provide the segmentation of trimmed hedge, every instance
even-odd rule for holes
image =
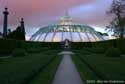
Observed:
[[[12,56],[16,57],[21,56],[26,56],[27,54],[27,52],[23,49],[18,49],[20,48],[16,49],[15,49],[12,54]]]
[[[56,49],[60,49],[61,47],[61,42],[37,42],[25,41],[8,39],[2,39],[4,38],[0,39],[0,50],[9,50],[13,51],[15,48],[19,48],[26,49],[33,48],[37,49],[41,48]],[[125,39],[117,39],[115,40],[102,41],[98,42],[72,42],[71,44],[71,48],[74,49],[80,49],[86,47],[99,47],[107,49],[108,48],[113,47],[118,48],[123,54],[125,50],[124,51],[125,47]]]
[[[121,51],[120,53],[119,49],[111,47],[112,48],[107,49],[107,51],[105,53],[106,56],[113,57],[120,57],[121,55]]]
[[[90,52],[88,53],[92,52],[93,53],[104,53],[105,52],[105,48],[101,47],[94,47],[90,48],[88,47],[83,49]]]
[[[21,48],[25,48],[23,49],[32,48],[41,48],[39,47],[46,48],[55,48],[53,49],[60,48],[61,47],[60,43],[56,42],[52,43],[54,42],[40,42],[26,41],[18,40],[8,39],[0,38],[0,49],[10,50],[8,49],[12,50],[10,49]]]

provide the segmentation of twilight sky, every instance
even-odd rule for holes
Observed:
[[[112,0],[0,0],[0,31],[2,31],[3,18],[3,14],[2,13],[4,9],[4,7],[8,7],[10,12],[8,26],[9,28],[13,29],[19,25],[20,18],[23,17],[24,17],[26,29],[27,36],[29,36],[33,34],[38,28],[44,25],[45,25],[58,22],[63,15],[64,15],[66,11],[68,11],[70,16],[72,17],[75,22],[80,23],[87,24],[94,27],[95,29],[100,31],[104,31],[104,27],[111,21],[111,16],[108,16],[106,13],[106,12],[109,8],[112,2]]]

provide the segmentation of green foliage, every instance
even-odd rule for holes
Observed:
[[[18,40],[8,39],[0,38],[0,50],[5,49],[6,50],[10,49],[8,50],[15,50],[13,49],[18,48],[27,49],[27,50],[31,48],[36,48],[36,49],[40,48],[44,49],[42,48],[49,49],[60,49],[61,48],[60,43],[46,42],[36,42],[28,41]]]
[[[0,59],[0,63],[4,60]]]
[[[125,48],[123,48],[122,50],[121,48],[121,53],[125,55]]]
[[[119,36],[119,38],[123,38],[124,37],[125,25],[125,19],[124,21],[125,18],[123,17],[125,8],[124,7],[125,4],[123,0],[113,0],[112,4],[109,11],[108,10],[108,14],[112,14],[114,17],[110,24],[107,28],[111,31],[113,31],[115,35]]]
[[[96,47],[88,48],[90,47],[86,48],[83,48],[88,51],[89,51],[90,54],[90,52],[95,53],[104,53],[105,52],[105,48],[101,47]]]
[[[76,57],[72,59],[76,62],[74,62],[76,65],[80,73],[83,80],[83,81],[91,79],[94,79],[97,78],[93,76],[94,73],[96,77],[96,73],[97,74],[100,76],[102,77],[100,77],[99,78],[103,77],[101,78],[104,78],[101,80],[124,80],[125,76],[125,66],[124,68],[125,63],[125,59],[124,59],[120,57],[112,58],[114,57],[108,57],[104,55],[106,54],[101,53],[103,54],[97,54],[90,52],[90,54],[89,55],[83,54],[81,53],[82,49],[81,52],[79,49],[79,52],[75,52],[75,55],[77,55],[73,57]],[[92,68],[88,70],[88,66]],[[85,64],[87,63],[88,65]],[[86,52],[85,50],[84,52]]]
[[[19,48],[15,49],[12,53],[12,56],[16,57],[21,56],[26,56],[27,54],[25,50],[24,49],[20,49]]]
[[[108,48],[105,53],[106,56],[113,57],[120,57],[121,55],[121,51],[120,53],[119,49],[111,47],[112,48]]]
[[[98,77],[94,75],[90,69],[78,58],[78,55],[74,56],[72,56],[72,58],[78,70],[83,81],[92,80],[97,80],[98,78]]]
[[[25,49],[28,53],[33,53],[31,52],[35,53],[43,51],[42,49],[53,49],[62,50],[60,49],[61,47],[61,43],[57,42],[53,43],[54,42],[38,42],[24,41],[20,40],[4,39],[0,39],[0,50],[2,53],[2,50],[8,51],[6,53],[9,51],[10,52],[12,52],[14,49],[19,48]],[[82,49],[87,47],[92,48],[96,48],[94,49],[95,51],[92,50],[92,52],[99,53],[104,52],[105,50],[106,49],[110,48],[111,47],[115,47],[119,49],[122,53],[124,53],[125,45],[125,39],[117,39],[115,40],[102,41],[98,42],[79,42],[71,43],[71,47],[73,51],[73,49],[79,49],[77,50]],[[103,47],[104,49],[104,50],[103,52]],[[102,49],[99,49],[100,48]]]
[[[40,53],[46,50],[46,48],[42,49],[44,48],[30,48],[25,50],[29,53]]]
[[[25,34],[26,33],[22,32],[22,27],[18,26],[20,27],[16,27],[18,28],[14,31],[10,33],[9,34],[7,37],[7,38],[19,40],[25,40]]]
[[[54,78],[56,72],[59,64],[61,60],[62,57],[60,56],[56,56],[56,58],[44,69],[43,70],[40,74],[33,79],[29,84],[51,84]]]
[[[2,49],[4,50],[0,50],[0,57],[7,56],[11,54],[12,52],[12,50],[8,50]]]
[[[115,42],[117,42],[117,48],[122,52],[120,53],[125,54],[125,39],[119,39]]]
[[[4,59],[4,60],[0,65],[0,84],[28,84],[29,82],[30,81],[41,72],[42,75],[42,70],[43,70],[45,66],[47,66],[48,63],[51,63],[52,59],[54,58],[55,54],[52,56],[40,53],[38,54],[31,54],[28,56],[14,58]],[[48,81],[52,81],[50,80],[45,80]],[[51,54],[53,54],[52,51]],[[49,70],[51,70],[50,68]],[[53,74],[52,72],[51,74]]]

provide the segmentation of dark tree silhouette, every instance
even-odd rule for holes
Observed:
[[[8,34],[7,38],[19,40],[25,40],[25,34],[26,33],[22,32],[22,29],[19,25],[16,30]]]
[[[114,32],[115,35],[119,36],[119,38],[123,38],[124,37],[123,34],[124,36],[125,26],[125,1],[123,0],[113,0],[113,2],[110,9],[107,13],[110,14],[114,15],[114,18],[111,22],[109,26],[107,26],[107,30],[108,29]]]

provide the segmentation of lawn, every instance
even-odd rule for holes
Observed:
[[[119,57],[109,57],[104,54],[104,52],[96,52],[96,49],[92,48],[83,48],[85,49],[78,50],[74,50],[75,54],[76,53],[74,57],[73,55],[73,59],[78,69],[83,80],[95,79],[110,80],[125,80],[125,58]]]
[[[44,51],[37,53],[28,54],[25,56],[13,57],[5,59],[2,59],[0,62],[0,84],[26,84],[31,83],[32,80],[37,79],[40,74],[42,74],[45,76],[40,76],[41,79],[45,79],[44,80],[40,82],[43,82],[45,84],[47,83],[45,82],[49,82],[49,84],[51,80],[52,82],[52,77],[55,73],[57,66],[59,63],[61,58],[58,55],[57,57],[57,53],[60,51],[56,50],[55,51],[53,50],[47,50],[49,51]],[[50,73],[48,73],[44,71],[48,71]],[[52,71],[49,70],[53,69],[52,70]],[[44,77],[47,76],[47,78]],[[48,53],[50,54],[47,54]]]
[[[52,84],[56,71],[58,66],[60,62],[62,57],[61,56],[57,56],[54,60],[54,61],[50,63],[52,64],[50,64],[44,69],[43,70],[40,74],[39,72],[39,76],[38,74],[32,81],[31,80],[29,84]]]

